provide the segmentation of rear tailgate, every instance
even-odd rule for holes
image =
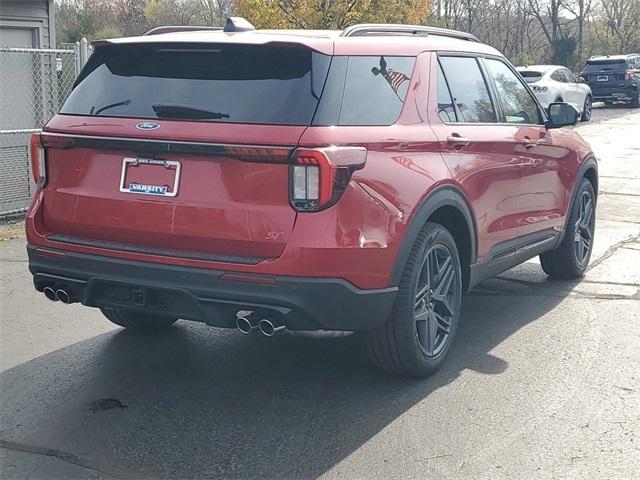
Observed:
[[[43,134],[47,149],[47,167],[49,174],[43,205],[44,224],[52,238],[77,243],[89,241],[96,246],[124,249],[147,247],[178,252],[156,252],[205,259],[216,259],[215,254],[252,258],[227,260],[249,262],[256,257],[277,257],[282,253],[295,220],[295,213],[288,202],[288,155],[290,146],[296,144],[304,127],[208,126],[207,136],[218,130],[221,144],[186,141],[178,134],[188,125],[165,121],[161,122],[162,135],[175,140],[153,139],[150,135],[124,138],[98,133],[100,121],[87,118],[87,123],[59,115],[49,126],[47,132],[64,131],[64,136]],[[135,132],[137,121],[126,119],[110,119],[105,129],[116,133]],[[140,192],[131,186],[137,185],[167,187],[167,195]],[[268,138],[277,137],[285,146],[268,147]],[[169,169],[145,160],[169,161]],[[203,124],[189,125],[191,131],[203,130]],[[144,159],[136,167],[135,159]],[[241,138],[244,145],[236,144]],[[72,120],[77,126],[68,125]]]
[[[43,223],[51,240],[122,250],[249,264],[282,255],[297,216],[289,203],[289,156],[312,117],[317,101],[311,66],[317,64],[322,86],[329,61],[305,48],[253,46],[187,47],[156,46],[130,47],[98,47],[61,113],[47,125],[42,137],[45,146],[48,177],[44,190]]]
[[[587,63],[582,75],[585,80],[590,87],[595,95],[606,95],[618,88],[625,88],[629,82],[625,79],[627,68],[625,61],[598,61],[600,62]]]

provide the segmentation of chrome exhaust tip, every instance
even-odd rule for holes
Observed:
[[[58,301],[58,298],[54,289],[50,287],[45,287],[43,290],[45,297],[52,301]]]
[[[55,294],[58,300],[65,304],[70,304],[72,303],[71,296],[66,291],[62,289],[55,290]]]
[[[268,337],[271,337],[287,329],[285,325],[276,325],[271,321],[267,319],[262,319],[259,323],[259,327],[262,334]]]
[[[253,311],[238,311],[236,314],[236,326],[238,330],[242,333],[246,335],[250,334],[254,329],[258,328],[258,326],[255,322],[251,320],[251,316],[253,315]]]

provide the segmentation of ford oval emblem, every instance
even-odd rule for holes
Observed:
[[[160,128],[160,124],[159,124],[155,122],[141,122],[136,125],[136,128],[142,130],[155,130],[159,128]]]

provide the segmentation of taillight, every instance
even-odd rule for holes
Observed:
[[[634,71],[632,70],[627,70],[625,73],[625,80],[633,80],[634,76]]]
[[[362,147],[329,147],[314,149],[296,149],[292,157],[292,164],[290,168],[290,202],[295,210],[307,212],[319,211],[329,207],[337,202],[346,189],[353,171],[364,167],[368,151]]]
[[[46,183],[46,156],[44,146],[42,145],[39,133],[33,133],[31,139],[31,161],[33,177],[36,184],[41,189]]]

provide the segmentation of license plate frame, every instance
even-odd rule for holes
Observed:
[[[598,75],[596,79],[599,82],[607,82],[609,80],[609,76],[607,75]]]
[[[173,160],[163,160],[143,158],[131,158],[127,157],[123,159],[119,187],[119,191],[123,193],[150,195],[158,197],[175,197],[178,192],[181,170],[181,163]],[[127,178],[127,174],[129,166],[137,166],[139,165],[163,166],[168,169],[175,169],[174,180],[171,190],[165,185],[142,184],[133,182],[126,185]]]

